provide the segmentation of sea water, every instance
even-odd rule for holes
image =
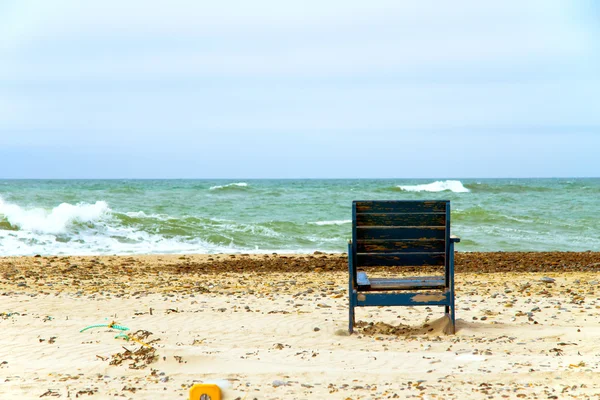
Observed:
[[[477,179],[443,180],[369,179],[347,180],[0,180],[0,255],[56,255],[182,253],[283,253],[344,252],[351,235],[351,204],[353,200],[390,199],[407,200],[446,199],[451,201],[452,233],[462,238],[457,251],[600,251],[600,178],[572,179]]]

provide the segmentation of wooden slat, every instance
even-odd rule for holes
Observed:
[[[405,252],[409,253],[420,252],[445,252],[445,240],[441,239],[430,239],[426,240],[372,240],[368,241],[360,240],[357,241],[357,253],[375,253],[398,252]]]
[[[357,214],[356,219],[356,225],[359,226],[439,226],[445,226],[446,220],[446,213],[369,213],[367,214]]]
[[[389,201],[354,201],[355,208],[357,213],[385,213],[392,212],[396,213],[417,212],[445,212],[448,201],[443,200],[441,201],[405,201],[391,200]]]
[[[451,305],[453,296],[452,292],[448,290],[436,293],[420,292],[411,292],[381,293],[361,292],[356,297],[356,306],[419,306],[442,305]]]
[[[445,227],[356,227],[356,235],[355,240],[379,240],[384,239],[388,240],[417,239],[445,239]]]
[[[439,289],[445,287],[445,281],[444,277],[431,277],[398,278],[371,278],[369,288],[371,290],[405,290],[428,289]]]
[[[364,270],[357,273],[357,286],[360,291],[394,290],[407,290],[430,289],[436,289],[445,288],[445,278],[441,276],[403,277],[404,278],[369,278]]]
[[[445,253],[390,253],[382,254],[358,253],[356,256],[357,267],[368,266],[441,266],[445,265]]]

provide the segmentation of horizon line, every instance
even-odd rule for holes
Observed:
[[[340,177],[298,177],[288,178],[266,177],[259,178],[241,177],[204,178],[200,177],[188,178],[141,178],[137,177],[95,178],[78,178],[74,177],[66,178],[6,178],[0,177],[0,181],[13,180],[457,180],[464,179],[468,180],[487,179],[600,179],[600,176],[530,176],[526,177],[504,176],[497,176],[493,177],[376,177],[360,177],[356,178]]]

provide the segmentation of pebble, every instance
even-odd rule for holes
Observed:
[[[280,380],[275,380],[272,382],[272,386],[275,387],[283,386],[287,386],[287,382]]]
[[[554,283],[555,281],[555,279],[548,277],[543,277],[539,280],[542,282],[547,283]]]

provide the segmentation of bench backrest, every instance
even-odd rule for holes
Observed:
[[[450,235],[450,200],[420,201],[388,200],[390,201],[354,201],[352,209],[352,242],[353,262],[355,267],[372,266],[447,266]]]

